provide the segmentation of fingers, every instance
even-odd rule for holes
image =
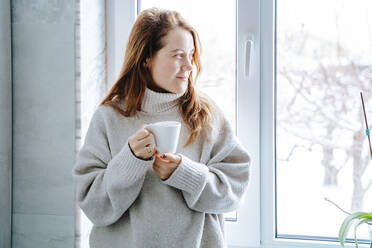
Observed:
[[[182,160],[182,158],[181,156],[177,154],[167,153],[163,154],[159,154],[155,153],[156,155],[156,157],[160,163],[171,164],[175,164],[179,165]]]
[[[139,141],[137,141],[136,146],[139,147],[143,147],[147,146],[151,144],[152,146],[152,138],[150,135],[144,138]]]
[[[150,136],[149,136],[134,144],[134,149],[138,151],[140,154],[142,156],[146,158],[152,157],[154,155],[155,151],[155,149],[152,141],[152,137]]]
[[[157,154],[156,156],[160,159],[164,161],[169,161],[173,162],[177,160],[176,159],[175,156],[171,153],[164,153],[162,154]]]
[[[141,154],[143,158],[147,159],[153,156],[154,154],[154,149],[152,145],[151,144],[147,146],[146,146],[141,149]]]
[[[150,144],[151,145],[143,146],[136,146],[133,150],[135,151],[135,155],[140,158],[145,159],[147,159],[153,156],[155,151],[154,147]]]
[[[147,129],[143,128],[144,126],[143,124],[142,127],[136,132],[135,136],[137,139],[139,141],[149,136],[150,134],[151,136],[151,131],[150,133]]]
[[[162,160],[157,157],[156,157],[154,162],[152,166],[155,169],[159,172],[162,172],[167,171],[171,168],[174,163],[167,161]]]
[[[156,154],[155,160],[152,166],[153,170],[158,174],[161,179],[164,180],[168,178],[177,168],[179,164],[179,161],[178,163],[170,160],[166,160],[170,157],[163,159],[160,154]],[[177,156],[181,159],[181,158],[179,155],[175,155],[171,154],[170,155],[172,158],[172,160],[177,158]]]
[[[156,154],[156,158],[155,159],[154,164],[158,166],[168,166],[170,164],[175,162],[165,159],[163,159],[160,154]]]
[[[155,151],[154,147],[153,136],[149,131],[144,128],[144,123],[138,131],[128,139],[130,148],[135,155],[140,158],[147,159],[153,156]]]
[[[141,128],[136,131],[130,138],[132,142],[136,142],[141,140],[145,138],[150,135],[150,132],[146,129],[142,128],[145,126],[143,125],[142,124]]]

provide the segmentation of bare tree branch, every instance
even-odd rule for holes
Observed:
[[[326,197],[323,199],[329,202],[335,206],[339,209],[346,214],[350,215],[351,213],[348,212],[344,210],[334,202]]]
[[[311,148],[309,147],[307,147],[303,145],[296,144],[293,146],[292,147],[290,151],[285,159],[280,159],[278,160],[288,162],[293,153],[296,148],[302,148],[300,147],[307,149],[307,150],[311,150]]]

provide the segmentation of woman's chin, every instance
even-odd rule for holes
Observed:
[[[187,84],[186,87],[181,87],[174,89],[173,89],[170,91],[176,94],[185,93],[187,88]]]

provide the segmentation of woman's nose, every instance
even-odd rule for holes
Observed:
[[[192,66],[191,61],[192,60],[186,59],[186,61],[184,65],[183,66],[183,70],[186,71],[191,71],[192,70]]]

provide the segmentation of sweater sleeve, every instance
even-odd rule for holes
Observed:
[[[143,184],[146,172],[152,164],[154,160],[141,160],[134,156],[130,149],[127,141],[120,151],[112,159],[103,118],[99,108],[94,114],[91,121],[86,135],[84,144],[78,154],[75,166],[73,170],[73,174],[76,185],[77,203],[94,225],[99,226],[104,226],[109,225],[117,221],[136,199],[139,194]]]
[[[214,214],[220,214],[236,210],[240,203],[247,188],[249,179],[250,156],[233,134],[231,127],[225,118],[224,122],[219,132],[217,140],[213,146],[210,159],[206,165],[192,160],[181,153],[182,160],[178,167],[164,183],[181,190],[188,207],[196,211]]]

